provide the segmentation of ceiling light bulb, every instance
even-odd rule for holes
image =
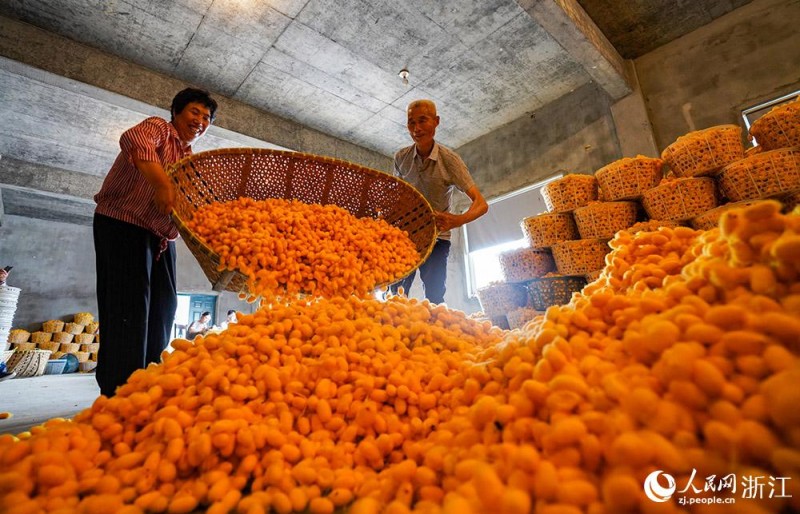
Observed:
[[[404,85],[408,85],[409,83],[408,79],[409,75],[409,71],[408,70],[404,68],[398,74],[401,78]]]

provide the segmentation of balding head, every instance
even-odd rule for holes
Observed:
[[[410,102],[406,111],[410,113],[414,109],[423,110],[432,117],[437,117],[437,112],[436,105],[433,101],[426,99],[417,100]]]

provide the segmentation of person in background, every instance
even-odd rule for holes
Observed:
[[[179,234],[170,216],[175,202],[175,191],[164,169],[192,153],[192,144],[202,137],[215,118],[217,103],[206,91],[188,88],[179,92],[172,100],[170,121],[157,117],[150,117],[123,133],[120,139],[121,150],[107,175],[99,192],[94,198],[97,204],[93,225],[96,260],[99,318],[103,327],[103,344],[98,356],[96,378],[102,395],[112,396],[118,386],[124,384],[134,371],[160,359],[160,355],[168,343],[177,305],[175,240]]]
[[[0,268],[0,286],[5,286],[10,270],[11,266],[7,266],[4,268]]]
[[[463,160],[454,152],[435,141],[435,133],[440,120],[434,102],[430,100],[417,100],[409,104],[407,110],[407,127],[414,144],[398,151],[394,158],[394,175],[410,183],[429,201],[435,212],[437,227],[439,231],[438,237],[430,256],[419,268],[419,274],[422,281],[426,298],[433,303],[443,303],[445,294],[447,262],[450,248],[450,230],[475,220],[488,211],[488,205],[475,184]],[[466,194],[473,202],[464,213],[458,214],[450,212],[453,193],[457,189]],[[407,294],[410,289],[417,271],[389,287],[393,294],[397,294],[401,286]]]
[[[193,340],[197,336],[206,334],[210,328],[209,323],[211,319],[211,312],[206,311],[201,314],[199,319],[194,321],[188,326],[187,331],[187,340]]]
[[[222,330],[226,330],[230,324],[234,324],[238,322],[236,315],[236,311],[232,309],[227,311],[226,319],[222,322],[221,326]]]

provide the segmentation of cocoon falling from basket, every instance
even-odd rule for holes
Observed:
[[[598,199],[598,187],[596,178],[592,175],[578,174],[569,174],[561,178],[547,183],[542,189],[542,194],[549,212],[555,212],[560,213],[573,211],[575,209]]]
[[[481,307],[487,317],[492,318],[503,316],[508,312],[516,308],[521,307],[526,305],[527,301],[526,289],[523,285],[512,283],[496,282],[488,285],[482,288],[478,289],[477,294]]]
[[[578,239],[579,235],[571,213],[547,213],[525,218],[520,223],[522,231],[529,246],[534,249],[548,248],[555,243],[566,240]]]
[[[725,166],[744,157],[744,150],[741,138],[741,128],[735,125],[721,125],[689,133],[681,137],[662,151],[662,157],[674,173],[679,177],[690,177],[714,174]]]
[[[553,256],[559,273],[563,275],[583,275],[604,268],[605,264],[605,257],[611,250],[605,239],[580,239],[582,240],[566,241],[552,246]]]
[[[499,256],[499,260],[502,274],[506,282],[520,282],[543,276],[555,269],[555,264],[549,250],[540,250],[529,248],[523,248],[502,252]]]
[[[220,268],[240,271],[249,278],[247,288],[251,293],[268,297],[302,294],[331,297],[353,293],[367,295],[378,285],[394,282],[414,267],[421,257],[408,233],[382,219],[357,218],[340,206],[311,204],[280,199],[254,200],[247,197],[225,203],[213,203],[199,207],[186,225],[220,256]]]
[[[662,184],[646,192],[643,196],[642,203],[648,215],[651,219],[674,221],[687,221],[711,209],[717,207],[718,201],[714,179],[707,177],[700,178],[684,178],[662,181]]]
[[[800,148],[782,149],[764,152],[751,156],[726,166],[718,177],[722,194],[731,201],[735,201],[765,198],[791,192],[800,189]]]
[[[750,133],[765,150],[800,146],[800,97],[794,101],[774,108],[754,122],[750,129]]]
[[[633,202],[591,202],[586,206],[576,209],[573,214],[581,239],[611,239],[620,230],[628,228],[636,222],[637,210],[637,204]]]
[[[615,161],[596,171],[594,176],[597,180],[600,191],[604,200],[611,201],[639,199],[644,192],[656,186],[663,177],[662,168],[665,162],[661,159],[645,157],[640,155],[634,158],[625,158]]]

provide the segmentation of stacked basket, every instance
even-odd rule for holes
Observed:
[[[773,198],[784,202],[788,209],[793,208],[800,190],[800,96],[793,101],[776,107],[753,123],[750,129],[750,137],[755,139],[762,151],[754,153],[739,161],[726,166],[719,175],[720,188],[723,195],[732,202],[751,201],[760,199]]]
[[[99,348],[99,324],[94,321],[94,316],[90,313],[82,312],[74,315],[72,322],[65,322],[61,320],[49,320],[42,323],[41,330],[30,333],[23,329],[13,329],[9,336],[9,340],[17,351],[27,351],[40,350],[49,352],[48,357],[52,359],[61,359],[67,354],[72,354],[78,359],[80,371],[91,371],[96,367]]]
[[[0,354],[8,349],[8,341],[15,313],[20,292],[21,289],[7,286],[0,286]]]
[[[571,218],[575,230],[564,231],[549,243],[553,255],[557,273],[547,275],[531,281],[528,285],[530,304],[534,309],[543,310],[553,305],[567,303],[571,298],[573,292],[579,291],[586,283],[586,275],[604,267],[604,257],[610,249],[607,245],[608,239],[623,226],[613,227],[619,224],[615,218],[622,212],[618,209],[628,210],[628,202],[600,202],[599,198],[609,199],[608,188],[602,188],[597,178],[591,175],[571,174],[545,185],[542,192],[546,204],[551,211]],[[634,219],[622,225],[635,223],[636,212],[634,208],[633,213]]]
[[[651,217],[679,222],[690,222],[694,228],[705,230],[716,227],[723,213],[735,207],[746,206],[762,199],[777,199],[785,203],[787,209],[793,208],[800,193],[800,99],[775,108],[754,123],[750,130],[750,136],[760,145],[744,151],[740,127],[733,125],[722,125],[690,133],[680,137],[662,153],[663,157],[677,178],[665,181],[657,187],[646,192],[643,201],[646,210]]]

